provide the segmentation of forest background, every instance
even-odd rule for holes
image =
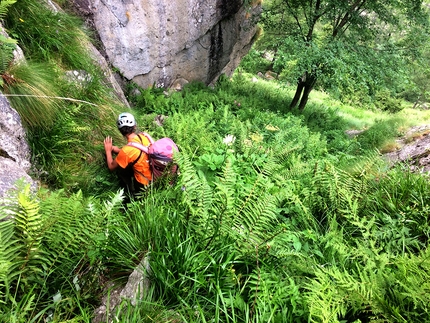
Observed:
[[[430,123],[427,109],[429,68],[428,5],[419,1],[324,1],[266,1],[261,22],[262,35],[231,79],[222,76],[213,88],[194,82],[177,93],[155,88],[141,89],[130,83],[126,93],[140,128],[157,138],[171,136],[181,149],[176,158],[182,172],[173,186],[163,182],[151,187],[142,198],[124,206],[116,178],[105,167],[103,140],[109,134],[118,146],[124,141],[115,127],[116,116],[124,109],[103,81],[103,75],[82,46],[82,38],[93,39],[80,20],[68,12],[67,1],[59,1],[67,13],[52,13],[37,0],[1,1],[0,12],[12,40],[2,37],[2,89],[25,123],[33,155],[34,175],[44,184],[36,193],[25,187],[0,206],[0,322],[90,322],[109,283],[122,284],[145,256],[150,261],[150,287],[139,300],[124,302],[109,314],[120,322],[430,322],[429,175],[411,172],[407,165],[390,165],[381,154],[396,149],[396,138],[413,125]],[[68,83],[63,76],[68,70],[85,70],[89,76],[84,83]],[[28,64],[9,65],[15,41],[24,51]],[[267,71],[275,72],[273,81],[256,75]],[[157,115],[166,116],[161,127],[153,122]],[[365,130],[351,139],[345,130]],[[53,101],[46,96],[66,98]]]

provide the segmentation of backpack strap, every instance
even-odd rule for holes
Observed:
[[[148,147],[147,147],[140,143],[134,142],[130,142],[126,145],[134,147],[138,149],[142,152],[146,152],[144,153],[148,154]]]
[[[147,154],[149,154],[149,148],[154,142],[153,138],[147,133],[145,132],[143,132],[139,134],[138,135],[141,143],[136,142],[130,142],[126,145],[134,147],[146,153]],[[142,143],[143,142],[142,139],[141,135],[144,135],[148,140],[150,144],[149,145],[150,146],[144,146]]]
[[[145,132],[140,133],[142,134],[147,138],[150,143],[150,144],[149,146],[153,144],[155,142],[151,136],[147,133]]]
[[[134,161],[129,164],[132,166],[134,166],[140,158],[142,154],[142,152],[145,152],[147,154],[148,149],[143,144],[135,142],[129,142],[127,145],[137,148],[140,150],[140,154],[139,155]],[[138,136],[141,142],[142,142],[142,138],[139,133],[137,136]]]
[[[145,152],[148,156],[148,147],[147,147],[143,145],[143,141],[140,133],[136,135],[139,137],[141,143],[135,142],[130,142],[126,144],[129,146],[131,146],[136,148],[140,150],[140,153],[138,157],[131,163],[128,165],[134,166],[140,158],[143,152]],[[150,146],[154,141],[150,135],[146,133],[142,133],[148,140],[150,142]],[[138,171],[137,171],[139,174],[145,178],[150,182],[151,182],[151,180],[147,178],[144,174]]]

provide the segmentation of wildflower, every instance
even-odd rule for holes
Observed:
[[[19,18],[20,23],[21,22],[25,22],[24,21],[22,18]]]
[[[233,135],[228,135],[223,139],[223,143],[227,145],[227,146],[231,146],[233,144],[236,139],[237,138]]]

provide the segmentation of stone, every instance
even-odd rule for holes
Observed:
[[[4,198],[14,191],[20,189],[17,184],[19,182],[30,184],[33,189],[37,188],[37,184],[28,174],[31,167],[30,159],[31,155],[30,148],[26,139],[26,132],[22,125],[20,116],[17,111],[13,109],[4,94],[0,93],[0,199]],[[18,45],[13,52],[13,59],[12,63],[25,63],[25,58],[23,52]],[[0,25],[0,32],[4,37],[9,37],[1,24]]]
[[[349,138],[353,138],[359,135],[365,131],[366,130],[360,130],[352,129],[350,130],[346,130],[345,133]]]
[[[157,115],[154,119],[154,124],[160,127],[162,127],[165,121],[168,117],[169,116],[161,115]]]
[[[12,108],[4,95],[0,93],[0,146],[1,156],[9,159],[13,161],[26,172],[31,168],[30,160],[30,148],[26,140],[26,133],[21,123],[21,119],[18,113]]]
[[[18,189],[17,182],[22,181],[29,184],[34,188],[38,185],[28,174],[31,168],[30,157],[30,148],[26,140],[26,133],[21,123],[21,119],[19,115],[10,105],[5,96],[0,93],[0,197],[5,197],[9,191]]]
[[[144,257],[139,264],[130,275],[128,280],[125,286],[119,286],[115,287],[112,283],[108,283],[106,289],[106,294],[103,298],[99,307],[95,309],[92,323],[110,322],[114,322],[115,314],[117,308],[124,300],[129,301],[132,306],[136,306],[139,300],[143,299],[147,290],[149,289],[150,282],[148,278],[148,274],[150,270],[149,260],[148,257]],[[109,307],[109,313],[106,311]]]
[[[278,78],[278,77],[277,73],[276,73],[272,71],[266,71],[265,76],[266,79],[269,80],[274,80]]]
[[[150,271],[150,267],[149,265],[148,258],[145,257],[133,271],[130,275],[128,279],[127,283],[121,291],[120,296],[121,298],[130,300],[131,304],[135,307],[139,300],[142,300],[145,293],[149,288],[149,281],[147,276]]]
[[[214,83],[221,74],[231,75],[253,43],[258,30],[256,25],[261,9],[261,1],[254,1],[245,5],[243,0],[150,0],[146,1],[132,0],[119,1],[91,0],[73,0],[74,5],[97,32],[108,60],[124,78],[135,83],[145,89],[155,84],[158,87],[169,88],[177,78],[189,81],[200,81],[209,84]]]
[[[414,127],[406,133],[407,138],[414,138],[410,143],[403,139],[398,140],[398,144],[402,147],[401,148],[393,152],[388,153],[383,156],[393,165],[399,163],[403,163],[408,164],[410,169],[415,172],[426,173],[430,172],[430,125],[425,125],[423,126]]]
[[[187,80],[183,78],[178,78],[171,84],[170,89],[176,90],[177,91],[181,91],[185,85],[189,83],[188,80]]]
[[[23,185],[29,184],[34,191],[37,187],[37,183],[15,162],[11,159],[0,156],[0,201],[8,197],[12,197],[16,195],[15,193],[23,188],[22,184]]]

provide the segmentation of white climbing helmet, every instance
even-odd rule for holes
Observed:
[[[136,123],[135,119],[133,115],[129,113],[121,113],[118,118],[117,123],[118,129],[119,129],[125,126],[132,127],[136,125]]]

